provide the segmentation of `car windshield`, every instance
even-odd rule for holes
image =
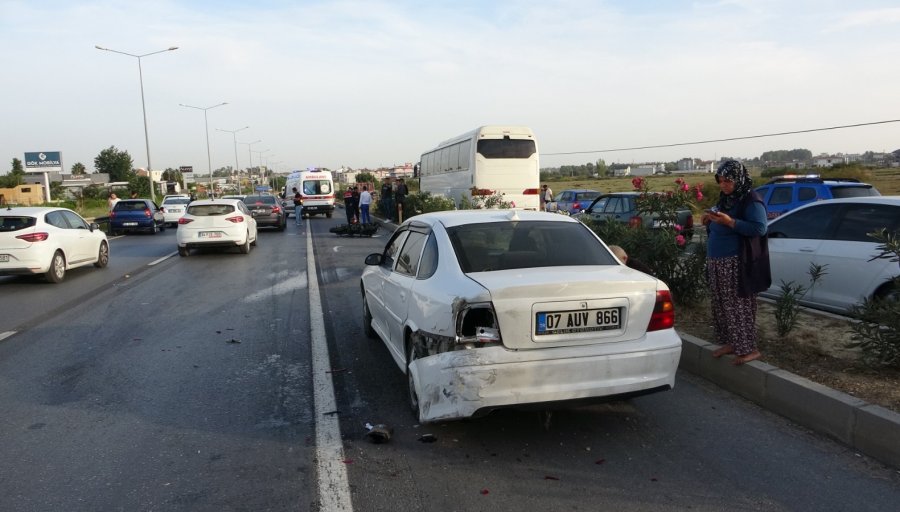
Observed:
[[[164,204],[169,205],[174,204],[183,205],[188,204],[191,202],[189,198],[182,198],[178,197],[180,198],[168,198],[164,200]]]
[[[261,204],[277,204],[276,200],[274,196],[248,196],[243,199],[244,203],[248,205]]]
[[[617,265],[617,261],[583,224],[545,221],[521,221],[471,224],[456,226],[447,230],[458,260],[464,273],[522,268],[541,267],[599,265]]]
[[[199,217],[204,216],[217,216],[226,215],[235,211],[235,207],[230,204],[203,204],[199,205],[192,205],[188,207],[187,212],[190,215]]]
[[[6,216],[4,217],[0,217],[0,232],[9,232],[16,231],[34,226],[36,222],[36,217],[20,216]]]
[[[576,194],[576,201],[589,201],[597,198],[601,194],[598,192],[580,192]]]

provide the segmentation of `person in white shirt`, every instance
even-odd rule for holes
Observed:
[[[372,199],[371,195],[367,189],[367,185],[364,185],[359,197],[360,219],[360,224],[367,224],[371,223],[369,214],[369,210]]]
[[[111,211],[113,210],[115,206],[119,201],[119,199],[115,193],[111,193],[109,196],[108,201],[108,210]]]
[[[540,200],[540,210],[545,212],[547,204],[553,201],[553,194],[552,189],[550,189],[548,185],[544,184],[541,191]]]

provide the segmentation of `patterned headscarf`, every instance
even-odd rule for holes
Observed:
[[[725,178],[735,183],[735,187],[732,193],[727,195],[721,192],[717,204],[720,210],[725,211],[729,211],[736,204],[742,200],[745,195],[751,192],[752,188],[752,181],[748,169],[740,162],[736,160],[726,160],[719,165],[716,172],[717,182],[719,178]]]

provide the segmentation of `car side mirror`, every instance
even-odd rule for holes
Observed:
[[[100,228],[99,224],[97,223],[90,223],[89,225],[89,229],[92,233],[95,230],[99,230]]]
[[[382,261],[383,261],[382,254],[378,253],[374,253],[369,255],[365,258],[365,265],[381,265]]]

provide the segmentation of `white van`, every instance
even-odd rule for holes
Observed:
[[[288,175],[282,199],[282,205],[286,212],[290,213],[294,211],[293,198],[293,188],[297,188],[303,199],[302,213],[306,217],[317,214],[324,214],[327,218],[331,218],[334,210],[334,201],[335,197],[332,173],[328,171],[314,170],[312,171],[295,171]]]

